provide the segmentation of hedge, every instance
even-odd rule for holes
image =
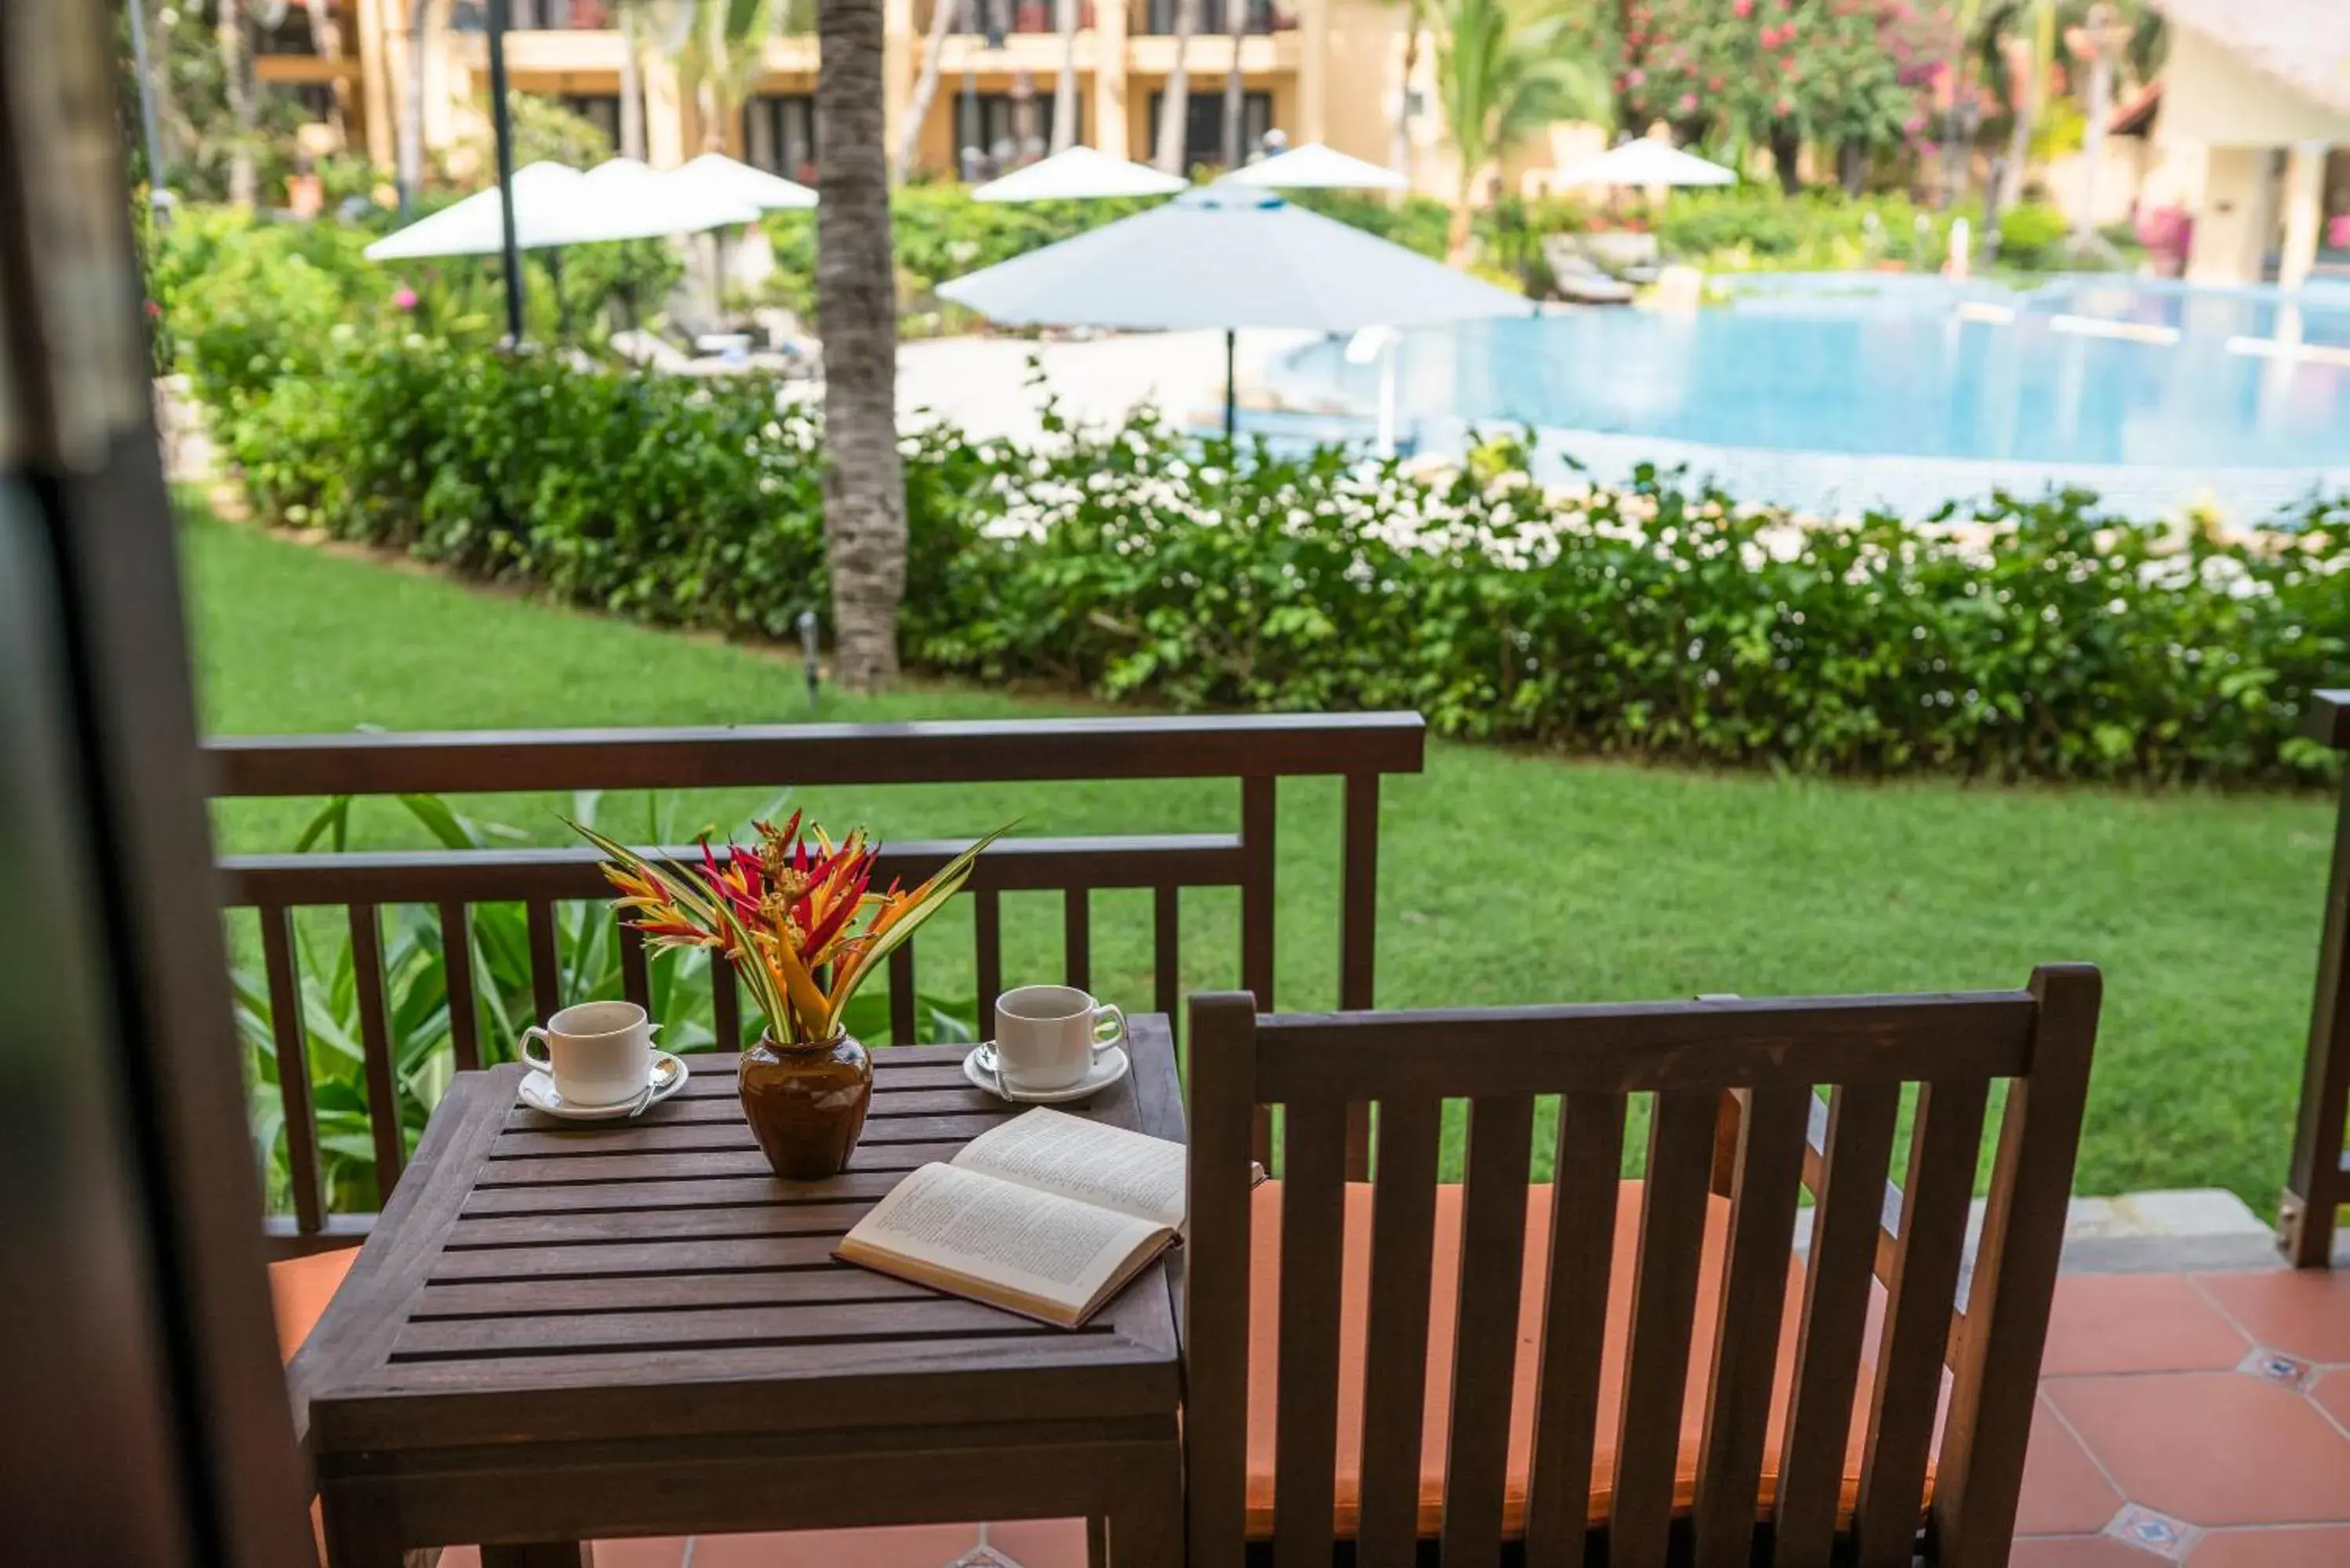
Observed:
[[[910,554],[902,638],[916,664],[989,681],[1043,680],[1175,708],[1419,709],[1442,734],[1592,753],[1824,773],[2285,784],[2324,776],[2333,758],[2294,729],[2311,688],[2341,678],[2350,630],[2350,507],[2313,503],[2295,529],[2238,541],[2106,516],[2086,493],[1995,497],[1956,514],[1808,525],[1669,472],[1569,498],[1545,492],[1506,443],[1457,475],[1430,482],[1327,448],[1300,458],[1188,440],[1149,416],[1106,431],[1072,431],[1055,417],[1034,450],[935,431],[905,438]],[[618,374],[546,357],[504,357],[424,337],[341,336],[317,375],[286,379],[222,416],[222,432],[263,514],[648,622],[781,638],[802,608],[827,609],[819,494],[820,432],[810,415],[778,412],[775,385]]]

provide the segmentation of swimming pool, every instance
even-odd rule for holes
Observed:
[[[1518,422],[1541,428],[1548,449],[1608,466],[1650,458],[1688,462],[1761,498],[1811,504],[1825,491],[1852,502],[1945,498],[2003,485],[2083,483],[2127,498],[2164,503],[2209,494],[2232,506],[2265,509],[2350,477],[2350,288],[2313,288],[2294,302],[2272,290],[2214,290],[2105,275],[2059,276],[2030,291],[1903,275],[1776,275],[1738,280],[1729,304],[1687,314],[1593,308],[1403,335],[1397,346],[1399,416],[1433,448],[1467,439],[1471,427]],[[1280,390],[1305,401],[1330,398],[1368,412],[1378,399],[1378,369],[1347,363],[1343,343],[1317,343],[1289,358]]]

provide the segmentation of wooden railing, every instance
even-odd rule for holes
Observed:
[[[2350,1173],[2345,1162],[2345,1106],[2350,1105],[2350,1010],[2345,1007],[2345,977],[2350,977],[2350,770],[2345,770],[2324,908],[2314,998],[2293,1149],[2279,1218],[2279,1244],[2294,1267],[2329,1267],[2340,1204],[2350,1200]],[[2350,690],[2314,692],[2303,732],[2337,751],[2350,751]]]
[[[1066,981],[1090,986],[1094,889],[1149,889],[1153,899],[1153,1005],[1174,1015],[1180,982],[1179,896],[1185,888],[1238,889],[1240,981],[1268,1009],[1274,1005],[1275,808],[1279,778],[1334,774],[1344,779],[1337,1004],[1351,1010],[1373,1005],[1379,778],[1422,768],[1424,727],[1414,713],[880,725],[226,737],[207,744],[214,799],[910,784],[988,784],[1227,777],[1238,781],[1238,832],[1005,839],[983,853],[970,880],[977,995],[983,1007],[1003,988],[1002,895],[1017,890],[1061,892]],[[370,1217],[330,1214],[323,1184],[294,922],[296,910],[340,908],[348,913],[368,1106],[380,1190],[387,1193],[403,1161],[399,1080],[384,992],[381,911],[386,905],[431,908],[441,927],[452,1053],[461,1070],[485,1060],[465,931],[473,905],[518,902],[526,910],[533,1007],[542,1017],[564,1004],[557,958],[556,904],[607,896],[591,848],[343,852],[226,857],[222,863],[224,906],[257,915],[284,1120],[293,1214],[271,1226],[279,1248],[298,1252],[363,1235]],[[916,940],[893,953],[888,973],[893,1040],[914,1039]],[[958,841],[885,844],[881,875],[918,879],[960,850]],[[722,1045],[743,1040],[742,1006],[731,971],[712,969],[712,1019]],[[650,968],[639,936],[619,929],[623,994],[645,1002]],[[1367,1165],[1367,1124],[1354,1128],[1355,1169]]]

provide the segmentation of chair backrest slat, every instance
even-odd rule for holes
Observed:
[[[1414,1559],[1419,1498],[1419,1474],[1426,1398],[1433,1236],[1442,1106],[1433,1096],[1394,1098],[1381,1106],[1377,1127],[1377,1179],[1372,1195],[1371,1241],[1365,1340],[1365,1384],[1359,1469],[1357,1568],[1410,1568]]]
[[[482,1063],[479,1041],[479,1021],[474,990],[469,906],[460,900],[447,900],[438,904],[445,990],[454,1064],[457,1071],[476,1070]]]
[[[1357,1568],[1407,1568],[1438,1552],[1444,1563],[1492,1563],[1522,1526],[1527,1563],[1711,1568],[1825,1563],[2002,1568],[2009,1547],[2093,1045],[2099,988],[2094,970],[2055,966],[2022,992],[1303,1016],[1259,1014],[1243,992],[1193,999],[1191,1237],[1185,1327],[1189,1558],[1197,1568],[1230,1568],[1251,1529],[1247,1500],[1270,1487],[1277,1568],[1320,1563],[1351,1521]],[[2007,1094],[1981,1248],[1961,1307],[1969,1207],[1994,1080]],[[1281,1198],[1253,1213],[1246,1182],[1257,1124],[1269,1112],[1288,1128]],[[1367,1196],[1341,1187],[1345,1126],[1362,1105],[1372,1110],[1377,1156]],[[1533,1190],[1532,1132],[1539,1096],[1560,1096],[1547,1193]],[[1438,1185],[1445,1107],[1468,1101],[1462,1188]],[[1886,1180],[1905,1096],[1918,1096],[1901,1187]],[[1638,1107],[1648,1115],[1640,1182],[1621,1181]],[[1797,1205],[1806,1184],[1815,1199],[1809,1254],[1797,1265]],[[1251,1470],[1250,1424],[1271,1421],[1274,1438]],[[1250,1408],[1252,1313],[1260,1344],[1255,1393],[1274,1408]],[[1281,1269],[1250,1295],[1251,1256]],[[1934,1447],[1946,1372],[1949,1421]]]
[[[1529,1096],[1474,1098],[1470,1105],[1459,1260],[1451,1407],[1448,1416],[1441,1554],[1450,1568],[1495,1562],[1499,1555],[1506,1493],[1509,1429],[1521,1303],[1534,1101]]]
[[[1529,1480],[1527,1549],[1529,1562],[1568,1562],[1581,1551],[1589,1521],[1589,1505],[1627,1105],[1624,1095],[1586,1092],[1562,1096],[1554,1159],[1552,1212]]]
[[[1274,911],[1276,784],[1272,777],[1251,776],[1241,780],[1242,839],[1244,846],[1241,882],[1241,985],[1257,999],[1259,1007],[1270,1009],[1274,993],[1275,963]],[[1253,1137],[1259,1162],[1270,1168],[1272,1161],[1272,1119],[1268,1110],[1259,1109]]]
[[[1193,1357],[1185,1376],[1186,1542],[1191,1563],[1241,1563],[1245,1542],[1253,1176],[1259,1106],[1251,1040],[1254,1026],[1254,1002],[1244,993],[1194,998],[1190,1010],[1191,1038],[1186,1064],[1191,1145],[1188,1209],[1193,1221],[1185,1251],[1184,1335],[1187,1347],[1215,1346],[1213,1355]]]
[[[1345,1011],[1371,1009],[1375,1001],[1376,945],[1380,777],[1377,773],[1349,773],[1344,780],[1341,900],[1341,941],[1338,1006]],[[1368,1103],[1357,1102],[1348,1114],[1348,1177],[1358,1181],[1368,1177],[1371,1124]]]
[[[1741,1310],[1748,1302],[1784,1300],[1812,1092],[1807,1086],[1738,1091],[1741,1113],[1732,1168],[1726,1262],[1719,1286],[1716,1341],[1706,1399],[1694,1507],[1697,1568],[1744,1568],[1753,1561],[1759,1491],[1779,1348],[1781,1314]]]
[[[1284,1118],[1280,1265],[1278,1395],[1275,1438],[1277,1472],[1286,1479],[1274,1493],[1274,1568],[1328,1568],[1332,1549],[1340,1337],[1336,1330],[1340,1310],[1345,1210],[1343,1110],[1336,1106],[1294,1107]]]
[[[1933,1508],[1935,1535],[1950,1568],[2003,1568],[2012,1531],[2047,1326],[2046,1311],[2060,1262],[2071,1181],[2071,1147],[2083,1116],[2101,993],[2095,973],[2062,970],[2035,976],[2033,990],[2042,1006],[2034,1037],[2033,1075],[2011,1086],[2004,1105],[1974,1274],[1970,1282]]]
[[[324,1207],[305,1017],[290,909],[265,904],[257,911],[271,1012],[271,1025],[284,1125],[292,1201],[298,1229],[307,1235],[322,1230]]]
[[[1908,1568],[1922,1503],[1941,1373],[1950,1335],[1988,1094],[1985,1081],[1973,1077],[1922,1085],[1915,1102],[1902,1215],[1871,1407],[1856,1527],[1858,1568]]]
[[[1823,1113],[1822,1179],[1817,1186],[1791,1392],[1782,1438],[1779,1480],[1773,1501],[1774,1562],[1782,1568],[1801,1568],[1827,1561],[1835,1532],[1880,1229],[1880,1205],[1895,1138],[1900,1097],[1898,1085],[1837,1085]]]
[[[1611,1563],[1644,1564],[1663,1563],[1669,1535],[1679,1451],[1679,1413],[1685,1400],[1719,1096],[1692,1090],[1656,1096],[1645,1175],[1618,1420],[1617,1459],[1609,1529]]]
[[[355,1003],[358,1010],[363,1068],[379,1191],[388,1193],[404,1166],[403,1135],[398,1096],[398,1078],[387,1005],[380,910],[373,904],[357,903],[348,908]]]

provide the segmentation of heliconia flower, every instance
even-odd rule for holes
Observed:
[[[659,952],[682,948],[709,948],[733,963],[779,1044],[822,1043],[838,1035],[843,1010],[865,977],[962,886],[979,855],[1003,830],[973,844],[915,889],[871,892],[879,852],[861,827],[836,846],[820,828],[810,827],[812,848],[796,813],[784,827],[756,822],[757,847],[702,843],[699,867],[659,863],[580,824],[573,826],[609,857],[602,871],[618,894],[613,906]]]

